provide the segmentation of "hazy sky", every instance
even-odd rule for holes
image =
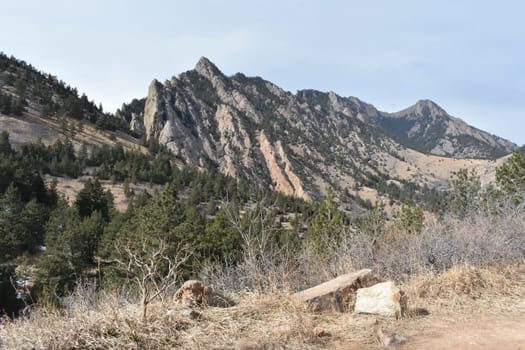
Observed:
[[[497,1],[406,1],[402,0],[364,1],[308,1],[278,0],[250,1],[167,1],[100,0],[80,1],[0,0],[0,51],[31,63],[39,69],[53,74],[112,111],[133,98],[144,97],[153,77],[163,81],[193,67],[200,56],[209,57],[226,75],[242,72],[250,76],[258,75],[294,92],[299,89],[312,88],[360,98],[385,111],[397,111],[415,103],[419,99],[432,99],[453,115],[461,118],[473,125],[521,144],[525,143],[524,121],[525,111],[525,2],[501,0]]]

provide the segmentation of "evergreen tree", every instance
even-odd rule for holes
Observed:
[[[334,239],[338,240],[343,231],[344,215],[337,209],[333,192],[330,187],[327,192],[327,195],[325,200],[320,207],[316,215],[309,223],[308,228],[307,240],[312,243],[323,252],[326,248],[327,239]]]
[[[89,217],[94,211],[99,211],[106,222],[109,222],[113,206],[113,200],[110,191],[104,191],[103,187],[98,179],[92,180],[93,179],[88,179],[78,194],[75,203],[75,205],[81,218]]]
[[[459,217],[464,218],[473,211],[479,208],[481,203],[481,182],[479,176],[473,168],[469,173],[468,169],[461,169],[455,173],[450,186],[449,193],[450,193],[449,206],[450,211]]]
[[[33,199],[27,203],[22,213],[22,221],[26,231],[26,235],[24,245],[24,250],[33,251],[35,247],[44,243],[44,231],[45,222],[47,221],[49,212],[45,205],[38,203],[36,199]]]
[[[523,154],[519,152],[515,152],[512,156],[508,158],[506,162],[496,170],[496,183],[500,190],[505,194],[511,195],[514,203],[519,204],[525,200],[525,158]]]
[[[6,131],[2,131],[0,134],[0,156],[8,156],[12,155],[13,151],[11,147],[11,145],[9,141],[9,133]]]
[[[410,234],[419,233],[423,230],[424,214],[422,209],[418,205],[410,204],[403,204],[399,211],[396,212],[396,227],[400,230],[405,231]]]
[[[81,255],[76,249],[80,222],[80,218],[75,207],[69,207],[65,199],[61,198],[56,207],[52,212],[48,221],[45,226],[45,239],[46,253],[41,259],[38,264],[37,285],[37,290],[42,296],[47,298],[52,301],[59,297],[64,295],[73,290],[76,279],[80,277],[81,272],[85,265]]]
[[[20,199],[20,195],[12,183],[0,198],[0,262],[8,260],[17,256],[21,249],[28,241],[28,234],[22,220],[23,203]]]
[[[231,224],[224,209],[220,209],[216,214],[214,219],[211,225],[207,226],[205,230],[205,234],[200,237],[197,252],[203,257],[218,261],[234,261],[240,257],[241,252],[242,240],[239,233]]]
[[[72,249],[78,253],[79,258],[81,261],[79,263],[85,266],[89,266],[93,262],[93,258],[98,249],[99,243],[103,234],[106,223],[102,215],[99,211],[95,211],[89,216],[84,218],[80,224],[72,242]]]

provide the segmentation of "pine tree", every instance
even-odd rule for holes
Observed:
[[[2,131],[0,134],[0,156],[9,156],[13,154],[13,150],[9,141],[9,133],[6,131]]]
[[[468,169],[461,169],[454,173],[454,177],[452,180],[449,191],[450,195],[449,204],[450,211],[462,219],[473,211],[479,208],[481,204],[481,183],[480,178],[475,170],[473,168],[469,173]]]
[[[525,200],[525,158],[522,153],[517,152],[508,158],[506,162],[496,170],[496,183],[500,190],[505,194],[511,195],[514,203],[519,204]]]
[[[423,230],[424,214],[422,209],[418,205],[410,204],[403,204],[399,211],[396,212],[396,227],[400,230],[405,231],[410,234],[419,233]]]
[[[104,191],[103,187],[98,179],[93,180],[89,178],[79,192],[76,199],[75,204],[81,218],[89,217],[94,211],[99,211],[106,222],[109,222],[113,206],[113,200],[110,191]]]
[[[13,184],[11,184],[0,198],[0,261],[6,261],[16,256],[21,249],[28,240],[28,234],[22,220],[23,203],[17,190]]]
[[[343,224],[344,214],[338,210],[336,206],[333,192],[331,188],[328,188],[326,199],[320,207],[317,214],[310,222],[308,228],[307,240],[315,245],[319,249],[322,251],[326,250],[327,240],[338,240],[344,229]]]
[[[73,290],[76,279],[81,276],[81,271],[84,266],[80,264],[77,253],[74,249],[73,244],[81,220],[75,207],[69,207],[65,198],[60,198],[56,208],[52,212],[48,221],[45,226],[45,241],[46,251],[44,255],[40,260],[38,264],[37,283],[37,293],[51,301],[56,301],[58,297],[62,296]]]

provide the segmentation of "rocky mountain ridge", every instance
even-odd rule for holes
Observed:
[[[20,97],[18,80],[25,85],[25,111],[20,115],[0,113],[0,129],[10,131],[10,140],[15,144],[40,139],[48,145],[63,137],[75,134],[72,140],[78,150],[83,144],[94,145],[120,143],[129,149],[140,149],[144,142],[137,137],[156,139],[165,144],[189,166],[216,170],[283,193],[309,199],[318,199],[324,196],[328,187],[332,187],[346,209],[359,211],[377,201],[390,203],[432,194],[429,189],[445,189],[452,173],[464,167],[477,169],[485,182],[493,178],[495,168],[501,161],[443,157],[417,151],[418,137],[403,138],[402,132],[418,130],[418,120],[428,114],[437,121],[449,123],[456,136],[461,132],[478,133],[484,149],[506,152],[513,148],[513,144],[470,127],[433,105],[425,107],[425,101],[396,115],[380,112],[372,105],[353,97],[342,97],[333,92],[303,90],[293,93],[285,91],[276,85],[259,77],[248,77],[240,73],[227,77],[209,60],[202,58],[194,69],[183,73],[163,83],[153,80],[146,98],[134,100],[117,111],[116,117],[104,114],[83,96],[79,98],[76,91],[50,75],[39,72],[24,62],[2,56],[0,76],[0,91],[15,98]],[[385,123],[396,118],[400,120],[410,119],[409,129],[385,127]],[[468,154],[460,137],[451,155],[458,157]],[[415,135],[425,141],[431,130]],[[471,153],[483,147],[469,145]]]
[[[211,62],[203,56],[193,70],[182,73],[163,84],[155,80],[150,85],[144,108],[143,123],[137,126],[150,138],[155,138],[186,159],[187,165],[208,168],[215,168],[226,174],[262,184],[287,194],[308,198],[322,196],[329,186],[351,197],[359,197],[363,187],[377,191],[375,198],[382,192],[402,190],[404,181],[415,181],[422,186],[435,187],[443,186],[447,179],[428,171],[419,171],[413,159],[425,157],[417,149],[431,153],[461,157],[473,156],[478,148],[480,157],[511,152],[517,147],[510,142],[477,130],[452,117],[430,101],[422,101],[407,110],[392,114],[380,112],[373,106],[354,97],[343,98],[332,92],[327,93],[314,90],[301,90],[294,94],[258,77],[247,77],[240,72],[228,78]],[[417,147],[423,140],[430,140],[434,143]],[[478,143],[460,143],[466,137]],[[433,122],[426,129],[421,126],[428,120]],[[448,125],[444,131],[433,125]],[[397,119],[400,127],[391,127]]]

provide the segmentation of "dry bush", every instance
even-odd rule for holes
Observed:
[[[345,234],[339,239],[325,237],[324,245],[328,249],[323,253],[306,243],[298,252],[267,249],[264,254],[248,255],[238,264],[209,266],[203,269],[201,276],[206,282],[225,292],[233,292],[244,290],[264,292],[273,289],[297,291],[320,283],[344,273],[363,268],[372,268],[379,276],[402,282],[410,280],[415,275],[443,272],[456,266],[467,265],[486,267],[516,263],[525,259],[525,214],[521,208],[509,208],[494,215],[479,214],[467,220],[462,220],[452,217],[446,217],[441,220],[427,223],[420,234],[395,231],[379,236],[373,236],[361,231],[356,231],[346,228]]]
[[[302,284],[302,278],[297,260],[288,251],[277,249],[267,251],[264,255],[256,256],[245,256],[238,264],[209,264],[204,266],[200,273],[200,279],[217,290],[227,294],[242,291],[247,291],[259,293],[290,291],[294,290],[297,286]]]
[[[427,225],[419,236],[401,235],[390,239],[386,238],[380,243],[376,259],[376,269],[388,277],[396,279],[403,279],[422,272],[438,272],[448,270],[454,266],[467,264],[483,267],[516,262],[525,258],[525,221],[523,215],[509,216],[493,216],[489,217],[480,215],[469,221],[460,221],[451,218],[442,222]]]

